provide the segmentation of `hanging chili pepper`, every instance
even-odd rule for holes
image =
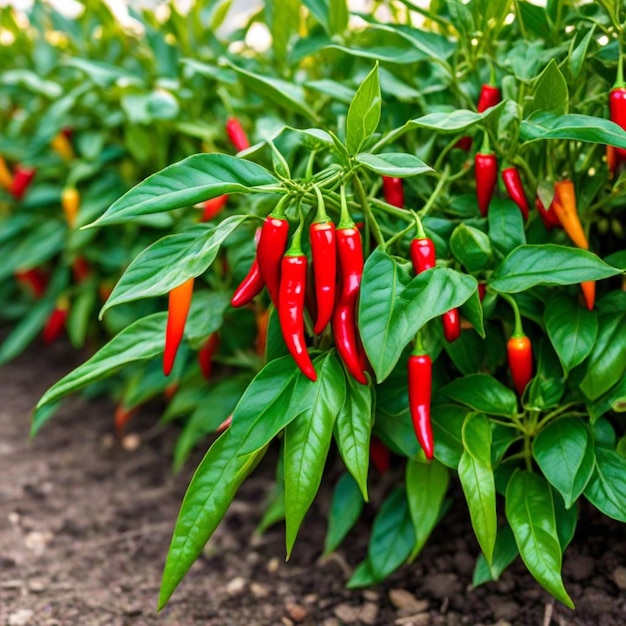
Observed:
[[[480,113],[497,104],[501,101],[501,92],[498,87],[490,84],[482,84],[479,98],[477,102],[477,112]],[[472,142],[472,138],[468,136],[464,136],[459,139],[454,147],[467,151],[471,150]]]
[[[56,306],[49,317],[42,331],[42,338],[44,343],[48,345],[55,341],[60,335],[64,329],[69,310],[69,302],[66,297],[62,297],[57,300]]]
[[[607,168],[609,172],[609,179],[612,179],[614,174],[616,170],[619,166],[621,162],[620,156],[618,155],[614,146],[608,145],[606,147],[606,156]]]
[[[370,458],[377,471],[382,474],[387,472],[391,466],[391,454],[389,450],[379,438],[372,436],[370,443]]]
[[[91,269],[88,263],[85,258],[81,256],[77,256],[72,263],[72,272],[76,283],[82,283],[90,277],[91,273]]]
[[[443,330],[446,341],[450,343],[458,339],[461,333],[461,320],[459,312],[457,308],[453,308],[442,315]]]
[[[626,86],[624,82],[623,69],[623,58],[620,54],[618,65],[618,69],[616,81],[609,93],[609,100],[610,120],[619,125],[622,129],[626,130]],[[622,148],[615,148],[616,154],[622,159],[626,158],[626,151]]]
[[[9,192],[18,200],[22,199],[36,174],[36,168],[29,168],[18,164],[15,168],[12,184]]]
[[[248,148],[250,145],[247,135],[240,122],[237,118],[229,117],[226,123],[226,130],[231,142],[236,150],[239,152]]]
[[[61,200],[62,208],[68,225],[70,228],[74,227],[80,207],[80,195],[77,189],[73,187],[67,187],[62,191]]]
[[[15,279],[29,289],[36,298],[40,298],[45,292],[48,281],[48,276],[46,272],[38,268],[34,268],[26,270],[17,270],[15,273]]]
[[[410,246],[410,253],[413,266],[416,275],[421,273],[435,266],[435,247],[433,241],[424,234],[420,237],[418,232],[418,237],[413,239]]]
[[[198,362],[202,373],[205,379],[210,379],[213,367],[213,358],[220,345],[220,337],[218,332],[213,332],[208,338],[198,352]]]
[[[255,257],[247,274],[235,291],[231,299],[231,303],[233,307],[239,307],[249,303],[253,298],[261,292],[265,284],[260,272],[258,260],[255,253]],[[257,228],[254,239],[258,247],[261,233],[261,228]]]
[[[221,212],[227,203],[228,199],[228,195],[224,194],[208,200],[203,203],[203,213],[200,221],[205,222],[209,221],[221,213]]]
[[[476,190],[479,209],[482,215],[486,216],[496,186],[498,169],[496,155],[490,148],[487,132],[486,132],[482,150],[475,155],[475,170]]]
[[[336,231],[339,273],[339,293],[331,322],[333,334],[337,350],[348,372],[361,384],[367,384],[363,366],[363,359],[359,353],[359,338],[357,324],[357,308],[364,263],[361,237],[348,212],[344,188],[341,187],[341,216],[339,225]]]
[[[544,224],[545,228],[549,231],[556,226],[556,227],[560,227],[561,225],[557,216],[554,210],[554,202],[551,203],[547,210],[538,196],[535,199],[535,206]]]
[[[518,206],[523,216],[524,220],[527,220],[529,215],[529,206],[519,172],[516,167],[509,167],[501,170],[501,176],[504,184],[509,196]]]
[[[385,201],[390,204],[399,208],[404,208],[404,192],[402,179],[395,177],[383,176],[383,193]]]
[[[595,299],[595,281],[585,281],[580,283],[586,307],[590,311],[594,309]]]
[[[54,151],[65,160],[68,161],[74,159],[74,153],[69,137],[64,131],[60,131],[51,141],[51,146]]]
[[[432,362],[430,356],[421,349],[416,347],[416,351],[408,359],[408,392],[410,412],[415,433],[427,459],[432,459],[434,454],[434,443],[431,422],[430,411],[432,388]]]
[[[284,196],[277,206],[275,210],[266,217],[261,232],[256,255],[260,272],[267,288],[271,299],[277,309],[278,307],[280,280],[281,264],[287,243],[289,231],[289,224],[284,215],[284,206],[289,197]]]
[[[328,217],[325,210],[323,198],[319,189],[315,187],[318,198],[318,208],[316,217],[310,227],[309,233],[310,237],[317,315],[313,330],[315,334],[321,334],[331,320],[335,303],[337,258],[337,251],[335,231],[335,225]]]
[[[575,189],[572,181],[567,179],[562,181],[555,183],[555,198],[552,206],[557,217],[561,225],[569,237],[577,246],[586,250],[589,248],[588,241],[581,224],[576,205]]]
[[[295,233],[290,247],[283,257],[281,265],[280,288],[278,303],[278,313],[281,330],[287,348],[302,372],[312,381],[316,381],[316,374],[308,352],[305,339],[304,316],[307,270],[307,258],[303,253],[301,247],[301,234],[303,226],[302,222]]]
[[[507,343],[507,353],[509,366],[512,376],[515,388],[520,397],[521,397],[533,374],[532,347],[530,339],[524,334],[520,315],[518,307],[514,299],[508,295],[504,295],[505,299],[509,302],[512,307],[514,312],[515,322],[513,334]]]
[[[184,334],[184,330],[187,317],[191,303],[194,283],[194,278],[192,277],[173,289],[169,293],[168,315],[165,342],[163,369],[165,375],[169,376],[173,367],[177,351]]]
[[[478,285],[478,289],[477,287],[480,302],[482,302],[483,301],[486,294],[486,286],[484,282],[479,282]]]
[[[176,381],[166,387],[163,392],[163,397],[166,402],[170,402],[176,394],[179,388],[179,383]]]
[[[116,436],[120,437],[125,426],[127,424],[136,416],[139,410],[139,406],[128,408],[126,407],[120,402],[115,409],[114,414],[114,425]]]
[[[0,154],[0,186],[7,191],[11,190],[13,183],[13,176],[10,171],[3,157]]]

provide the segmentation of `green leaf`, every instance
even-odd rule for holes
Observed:
[[[563,115],[567,113],[569,106],[569,96],[567,83],[557,64],[555,59],[553,58],[538,78],[533,88],[532,95],[532,99],[524,106],[524,112],[527,117],[536,112],[548,112],[558,115]]]
[[[404,349],[426,322],[467,301],[477,288],[477,282],[473,277],[442,267],[433,268],[411,279],[406,270],[387,254],[377,249],[368,258],[365,264],[362,280],[358,314],[359,328],[366,352],[379,383],[389,375],[398,361]]]
[[[159,312],[140,319],[119,333],[94,355],[84,363],[57,382],[42,396],[37,405],[38,409],[92,383],[107,377],[113,373],[133,362],[147,360],[162,354],[167,316],[166,312]],[[42,424],[37,422],[36,415],[31,429],[34,435]]]
[[[626,459],[614,450],[595,446],[596,462],[592,476],[584,492],[587,499],[599,510],[606,515],[622,522],[626,522],[626,475]]]
[[[441,509],[449,482],[449,473],[445,466],[436,461],[424,464],[409,458],[406,468],[406,494],[415,536],[415,544],[411,552],[411,561],[419,554],[439,519]]]
[[[568,58],[571,77],[575,80],[577,79],[584,65],[589,46],[593,38],[595,31],[596,25],[592,24],[587,33],[578,44],[574,47],[576,40],[572,38],[572,44],[570,48],[570,53]]]
[[[506,517],[513,531],[522,559],[531,573],[540,584],[557,599],[570,608],[574,608],[573,602],[565,590],[561,576],[562,553],[556,528],[555,512],[550,487],[539,475],[531,472],[518,470],[511,476],[506,493]]]
[[[289,558],[300,526],[318,490],[331,441],[335,419],[344,402],[346,393],[343,381],[343,369],[335,356],[331,352],[314,360],[318,377],[316,382],[311,384],[315,393],[304,395],[297,384],[294,393],[294,399],[298,404],[299,410],[297,416],[287,424],[284,437],[285,504],[286,540],[287,558]]]
[[[556,526],[562,553],[564,553],[574,536],[576,529],[578,518],[578,506],[566,507],[563,499],[559,493],[553,489],[552,493],[555,511]]]
[[[512,530],[508,524],[505,524],[499,528],[495,544],[492,563],[490,567],[482,553],[478,556],[473,576],[472,585],[477,587],[487,582],[498,580],[500,576],[508,566],[512,563],[519,553]]]
[[[415,544],[415,534],[406,495],[404,488],[396,488],[382,505],[374,521],[368,548],[368,560],[376,580],[382,580],[394,571],[407,560]]]
[[[99,226],[125,222],[142,216],[189,206],[223,194],[234,193],[247,193],[253,188],[275,184],[279,181],[266,169],[254,163],[224,154],[207,154],[203,153],[190,156],[150,176],[130,190],[110,206],[104,214],[90,226]]]
[[[590,400],[595,400],[610,389],[613,385],[623,377],[626,370],[626,314],[620,313],[601,316],[597,339],[587,362],[587,371],[579,387]]]
[[[375,131],[380,120],[382,102],[378,77],[378,64],[372,70],[360,85],[350,105],[346,120],[346,146],[350,154],[356,154],[367,140]]]
[[[510,389],[488,374],[472,374],[455,380],[440,389],[439,393],[455,401],[465,405],[478,412],[507,417],[517,413],[517,399],[515,393]]]
[[[592,439],[585,424],[576,418],[562,418],[553,422],[544,428],[536,438],[533,444],[533,455],[546,478],[563,496],[566,508],[570,508],[582,493],[593,472],[595,458]]]
[[[438,404],[431,407],[431,420],[435,444],[434,454],[436,459],[448,467],[456,470],[464,450],[462,439],[462,429],[468,409],[464,407],[452,404]]]
[[[203,548],[217,527],[231,502],[239,486],[264,454],[264,448],[247,454],[241,451],[242,440],[229,429],[213,444],[196,470],[183,500],[173,534],[163,574],[158,603],[158,611],[163,608],[180,582],[196,559],[200,556]]]
[[[491,116],[498,115],[504,104],[500,104],[482,113],[478,113],[468,110],[458,109],[448,112],[440,112],[430,113],[418,118],[412,120],[408,123],[410,127],[422,128],[435,131],[442,133],[458,133],[469,130],[475,125],[479,123],[486,123]]]
[[[496,253],[502,257],[505,256],[519,246],[526,244],[526,239],[524,229],[523,217],[518,207],[512,201],[493,198],[489,206],[488,218],[489,230],[489,238]]]
[[[346,0],[329,0],[329,7],[328,20],[329,30],[331,35],[337,34],[341,35],[345,31],[348,26],[348,22],[349,14]]]
[[[611,410],[617,413],[622,413],[626,412],[626,377],[623,377],[617,384],[605,394],[599,398],[589,407],[591,422],[592,424],[607,412]]]
[[[359,564],[345,586],[349,589],[354,589],[364,587],[369,587],[378,582],[379,582],[373,572],[369,558],[367,558]]]
[[[531,410],[543,410],[559,406],[565,390],[565,376],[557,354],[546,337],[542,336],[534,349],[536,359],[538,363],[537,370],[530,384],[528,393],[524,397],[524,407]]]
[[[626,133],[620,126],[606,119],[591,116],[574,114],[558,115],[547,112],[535,113],[530,119],[521,121],[520,136],[522,140],[528,142],[551,139],[563,139],[577,141],[612,145],[626,149]]]
[[[185,327],[185,336],[189,342],[190,346],[195,349],[200,349],[212,333],[218,330],[222,327],[224,320],[224,315],[230,306],[230,295],[224,292],[210,291],[202,290],[194,293],[192,302]]]
[[[575,284],[585,281],[604,279],[619,274],[620,270],[610,266],[594,254],[582,249],[549,244],[519,246],[506,257],[494,272],[488,284],[493,289],[502,293],[515,293],[527,290],[538,285],[564,285]]]
[[[332,552],[338,547],[357,521],[360,516],[364,506],[364,501],[360,488],[349,473],[345,472],[341,476],[335,487],[328,517],[328,528],[325,540],[324,554],[326,555]]]
[[[492,435],[488,419],[483,414],[469,413],[466,418],[463,427],[463,439],[464,451],[461,457],[458,468],[459,477],[468,506],[473,528],[483,553],[488,563],[492,562],[497,530],[496,493],[493,471],[491,465],[491,445]]]
[[[420,159],[412,154],[402,153],[389,153],[375,154],[361,153],[356,156],[356,160],[370,170],[374,172],[382,175],[402,178],[416,175],[433,170]]]
[[[345,400],[337,416],[335,424],[335,439],[341,456],[348,470],[360,488],[364,500],[368,502],[367,480],[369,465],[369,452],[372,423],[372,392],[369,385],[363,385],[341,372],[335,384],[340,384],[340,380],[345,380]]]
[[[457,260],[471,273],[479,272],[488,266],[492,258],[492,253],[491,244],[488,236],[478,229],[461,222],[455,229],[450,239],[450,249]]]
[[[593,311],[589,311],[577,304],[573,299],[563,295],[557,295],[549,300],[545,309],[544,317],[547,333],[558,355],[564,370],[567,374],[574,366],[581,364],[592,351],[598,331],[598,321],[597,314]]]
[[[243,215],[235,215],[227,218],[216,227],[204,224],[197,224],[185,232],[166,236],[152,244],[136,257],[121,277],[100,313],[100,319],[108,309],[119,304],[139,299],[164,295],[190,278],[199,276],[207,270],[216,258],[222,244],[228,237],[247,217]]]

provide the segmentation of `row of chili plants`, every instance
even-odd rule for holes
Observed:
[[[185,419],[175,458],[178,467],[201,437],[220,431],[196,472],[181,507],[165,569],[159,605],[163,607],[222,518],[237,489],[272,444],[279,450],[276,485],[261,528],[284,519],[288,555],[322,480],[329,453],[346,467],[334,490],[325,551],[336,549],[368,505],[376,511],[367,555],[347,584],[369,586],[416,558],[440,518],[452,507],[450,480],[460,481],[479,548],[474,584],[495,579],[519,554],[534,577],[561,602],[572,605],[561,578],[562,556],[575,531],[582,497],[610,517],[626,522],[624,408],[626,359],[623,224],[625,127],[621,14],[618,4],[473,2],[431,2],[429,10],[400,7],[383,23],[371,14],[351,17],[344,2],[296,3],[283,15],[269,2],[233,39],[263,24],[272,35],[272,48],[258,55],[241,42],[215,50],[187,48],[178,64],[225,102],[231,93],[241,120],[226,127],[239,155],[208,153],[189,156],[152,174],[102,211],[84,217],[80,237],[127,231],[142,251],[120,261],[125,269],[100,312],[106,323],[120,308],[132,311],[135,321],[44,395],[33,417],[35,433],[70,392],[95,389],[115,374],[128,409],[168,389],[164,420]],[[389,470],[399,481],[381,502],[368,503],[370,483]],[[190,119],[170,127],[176,134],[202,124],[187,109]],[[175,93],[203,99],[195,84],[179,84]],[[208,203],[207,221],[198,223],[198,203]],[[207,18],[201,10],[187,18],[196,24]],[[162,239],[145,222],[168,230]]]

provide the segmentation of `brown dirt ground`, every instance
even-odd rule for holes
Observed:
[[[534,582],[519,560],[495,583],[472,589],[471,578],[477,548],[462,501],[457,500],[417,561],[372,590],[344,590],[345,580],[366,551],[367,523],[354,530],[338,553],[324,561],[319,560],[325,529],[323,511],[329,507],[330,486],[324,485],[302,530],[290,563],[284,563],[284,532],[279,525],[260,537],[253,536],[273,474],[273,458],[267,458],[244,485],[225,520],[162,614],[155,611],[159,582],[171,532],[184,491],[199,453],[179,475],[172,476],[169,469],[175,429],[158,426],[158,409],[146,410],[130,426],[130,434],[121,441],[113,436],[112,406],[105,401],[70,400],[33,443],[27,439],[29,413],[42,391],[79,361],[62,342],[43,353],[37,347],[0,371],[0,625],[74,626],[178,625],[235,626],[296,624],[334,626],[345,624],[388,625],[572,625],[623,626],[626,622],[626,527],[584,508],[584,518],[564,559],[564,581],[578,608],[572,612],[554,601]],[[391,474],[378,479],[373,491],[383,492],[396,478]]]

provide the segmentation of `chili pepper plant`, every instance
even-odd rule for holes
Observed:
[[[203,89],[227,90],[238,105],[227,128],[238,152],[193,154],[156,171],[119,198],[81,232],[99,232],[162,215],[179,216],[169,233],[146,246],[129,264],[102,309],[105,321],[118,306],[149,300],[163,303],[159,310],[137,319],[43,396],[33,416],[33,433],[38,431],[65,396],[142,363],[165,371],[176,390],[164,418],[187,420],[176,451],[178,467],[198,440],[208,447],[183,500],[164,571],[159,607],[164,606],[215,530],[240,485],[272,446],[278,451],[277,482],[261,527],[284,520],[287,557],[297,548],[296,537],[330,463],[340,463],[344,471],[335,486],[324,552],[335,551],[367,506],[375,511],[367,555],[347,583],[351,588],[375,584],[417,557],[440,518],[452,507],[467,506],[476,538],[474,585],[492,582],[519,556],[536,580],[560,602],[573,606],[561,577],[562,556],[575,532],[583,499],[608,516],[626,523],[626,313],[624,223],[626,137],[623,104],[624,11],[619,2],[580,3],[550,0],[545,8],[525,1],[432,1],[428,10],[405,3],[384,14],[350,15],[343,0],[323,4],[306,1],[279,19],[270,3],[243,28],[261,21],[273,37],[266,52],[241,54],[231,45],[223,57],[181,62],[202,69]],[[227,195],[234,200],[207,221],[191,220],[194,205]],[[397,478],[381,500],[369,497],[381,470]],[[465,498],[453,499],[457,482]]]

